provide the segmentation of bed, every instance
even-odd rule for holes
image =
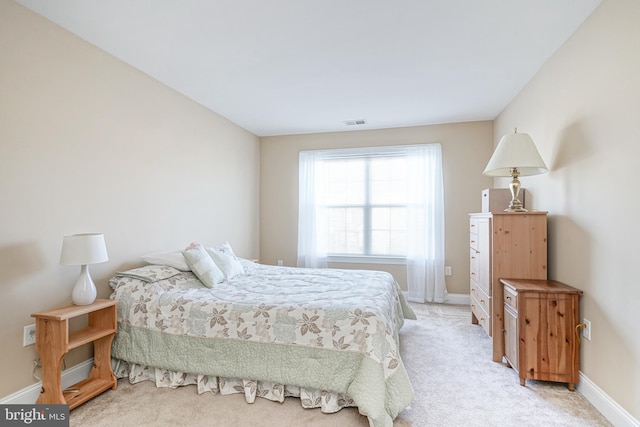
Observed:
[[[248,403],[259,397],[282,402],[288,396],[300,397],[301,405],[331,413],[349,406],[356,406],[360,413],[368,417],[370,426],[391,426],[396,416],[411,404],[413,391],[399,352],[399,331],[405,319],[416,319],[391,274],[379,271],[295,268],[263,265],[235,257],[234,271],[223,268],[224,279],[209,287],[195,264],[181,268],[168,262],[148,265],[116,274],[109,282],[113,292],[111,298],[118,301],[118,332],[111,347],[115,376],[135,382],[149,380],[164,388],[196,384],[199,393],[244,393]],[[216,249],[224,252],[225,248],[206,248],[211,255]]]

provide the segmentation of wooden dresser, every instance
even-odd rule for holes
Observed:
[[[547,212],[527,212],[523,213],[501,212],[470,214],[470,302],[472,314],[472,323],[482,325],[493,341],[492,359],[500,363],[504,354],[503,314],[503,285],[499,282],[500,278],[547,279]]]
[[[504,312],[505,356],[508,362],[518,374],[522,386],[527,379],[562,382],[568,383],[569,390],[574,391],[575,385],[579,380],[579,341],[578,332],[579,324],[578,299],[582,291],[559,282],[548,280],[523,280],[501,279],[504,289]]]

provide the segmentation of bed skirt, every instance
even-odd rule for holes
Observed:
[[[174,388],[190,385],[196,385],[198,394],[208,393],[225,395],[243,393],[247,403],[254,403],[256,396],[282,403],[286,397],[299,397],[302,408],[319,408],[324,413],[335,413],[345,407],[355,407],[356,405],[350,397],[344,394],[289,385],[284,385],[247,379],[226,378],[200,374],[192,374],[167,370],[159,368],[140,365],[113,358],[112,362],[114,374],[118,378],[128,378],[131,384],[143,381],[153,381],[157,387]]]

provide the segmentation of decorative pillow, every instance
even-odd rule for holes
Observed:
[[[233,256],[231,257],[238,258],[235,254],[229,242],[226,242],[222,244],[212,248],[208,248]]]
[[[165,265],[150,265],[121,272],[116,272],[116,276],[129,277],[143,281],[148,283],[152,283],[161,280],[167,279],[175,276],[181,273],[178,269]]]
[[[202,245],[198,245],[195,247],[182,252],[184,258],[189,267],[205,286],[211,288],[216,284],[223,282],[225,278],[224,274],[209,255]]]
[[[225,252],[223,252],[214,248],[206,248],[209,255],[220,269],[223,273],[226,279],[228,280],[239,275],[244,275],[245,273],[244,269],[240,261],[236,257]]]
[[[165,265],[175,268],[181,271],[191,271],[181,251],[169,251],[167,252],[159,252],[146,255],[142,256],[142,260],[150,264]]]

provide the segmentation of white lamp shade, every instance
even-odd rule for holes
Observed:
[[[61,265],[85,265],[99,263],[108,261],[108,255],[103,233],[87,233],[85,234],[77,234],[65,236],[64,235],[60,261]]]
[[[484,175],[493,176],[512,176],[511,169],[517,168],[521,176],[541,174],[548,172],[547,168],[530,136],[525,133],[513,133],[502,137],[483,173]]]

